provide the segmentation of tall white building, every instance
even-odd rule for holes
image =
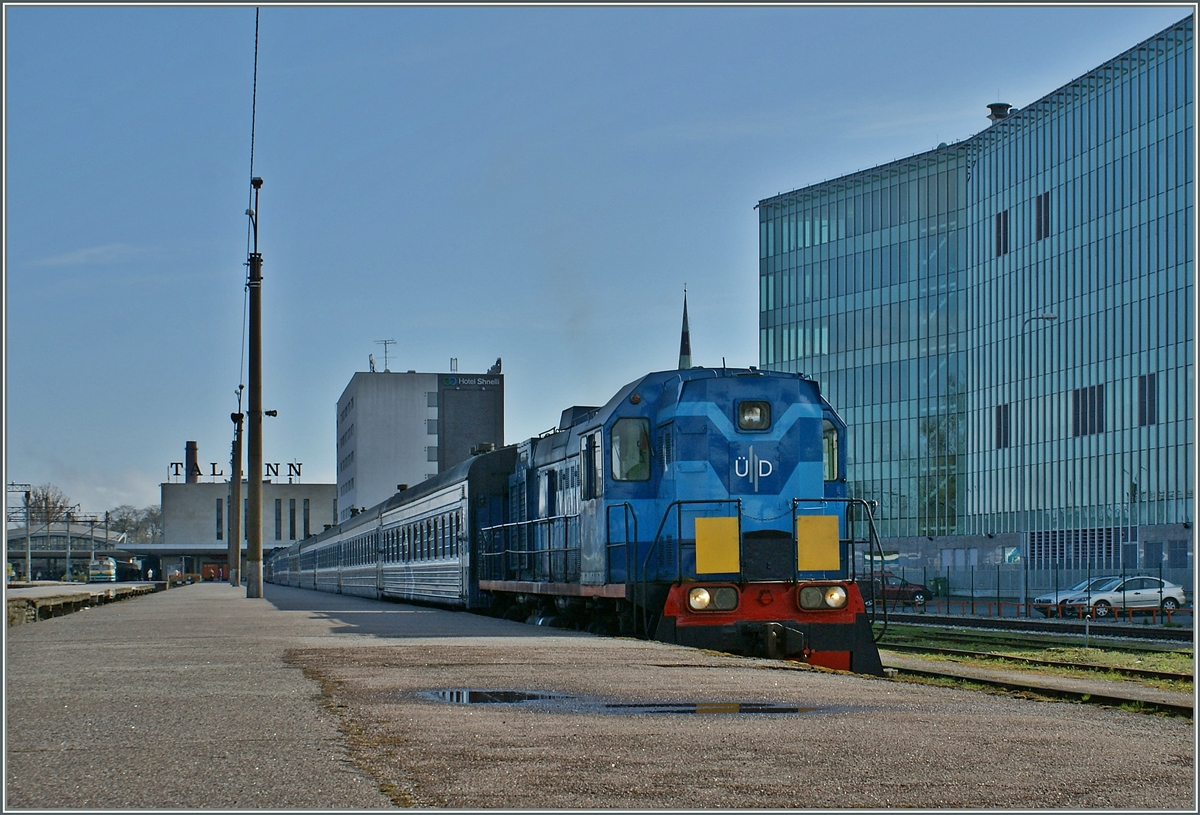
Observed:
[[[401,484],[414,485],[468,459],[473,448],[483,445],[503,446],[503,380],[498,362],[487,374],[362,372],[354,374],[337,403],[337,443],[338,521],[348,519],[354,510],[372,507],[392,496]]]

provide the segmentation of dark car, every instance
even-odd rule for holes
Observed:
[[[876,575],[873,582],[869,577],[865,580],[860,580],[859,584],[865,603],[870,606],[878,594],[888,603],[921,606],[932,596],[931,590],[922,584],[910,582],[888,571],[884,571]]]

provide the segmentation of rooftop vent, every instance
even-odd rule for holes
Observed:
[[[1002,120],[1006,118],[1013,112],[1011,104],[1000,102],[992,103],[987,106],[991,112],[987,118],[994,122]]]

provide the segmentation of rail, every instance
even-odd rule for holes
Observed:
[[[633,579],[634,561],[636,557],[636,547],[638,539],[638,522],[636,512],[630,502],[620,502],[606,505],[605,532],[607,562],[610,576],[612,572],[613,553],[622,549],[625,578],[625,582],[631,586]],[[614,542],[611,535],[613,527],[612,520],[612,511],[618,508],[622,509],[622,528],[624,532],[624,541]],[[631,527],[634,558],[630,558],[630,531]]]
[[[548,582],[578,582],[580,574],[579,515],[561,516],[501,524],[482,528],[483,548],[481,555],[481,570],[485,579]]]

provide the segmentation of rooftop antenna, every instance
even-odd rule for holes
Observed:
[[[384,365],[384,372],[390,372],[388,365],[388,346],[397,342],[393,339],[385,339],[383,340],[376,340],[375,343],[383,345],[385,354]]]
[[[372,373],[376,372],[375,364],[375,360],[373,354],[369,354],[369,369]]]

